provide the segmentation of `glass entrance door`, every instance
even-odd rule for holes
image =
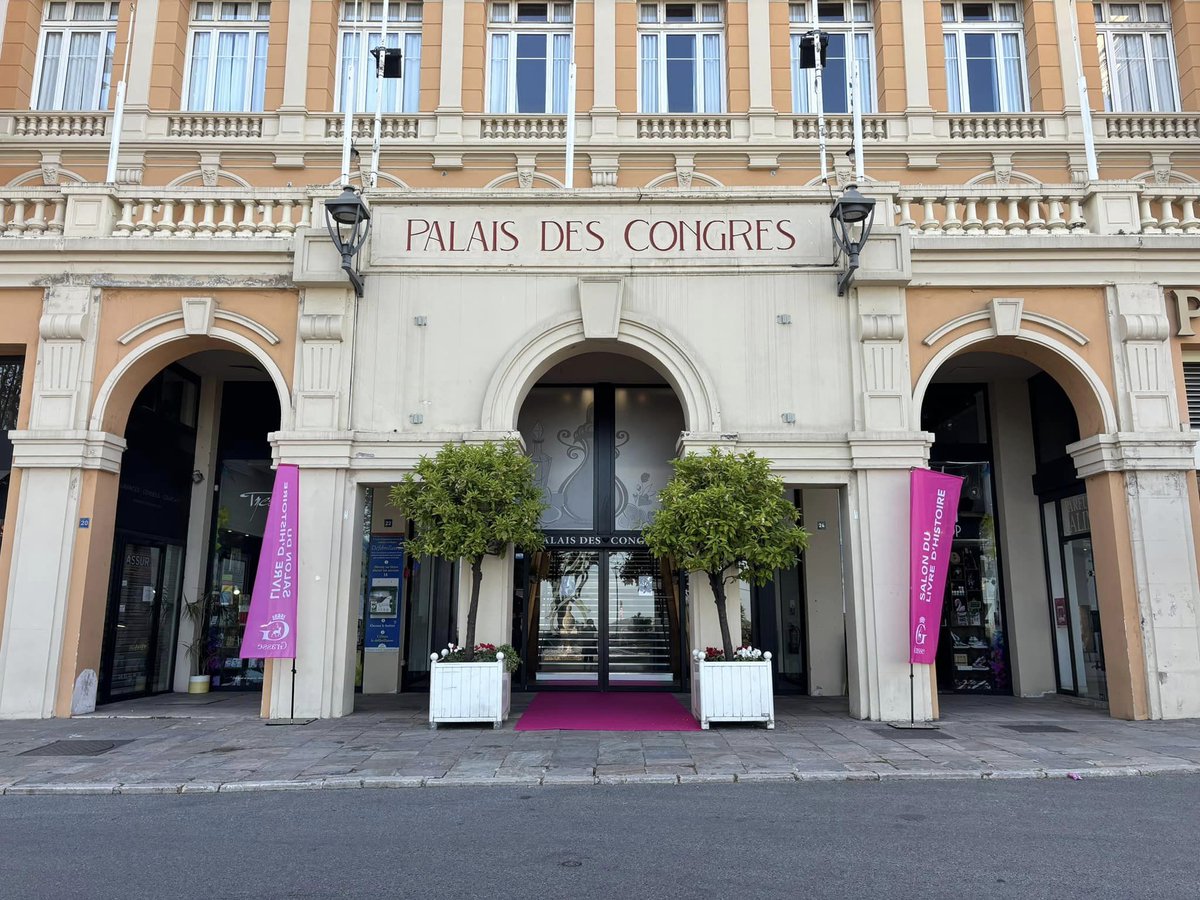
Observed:
[[[668,688],[676,683],[679,669],[679,612],[670,575],[646,550],[550,550],[536,581],[534,620],[537,627],[531,628],[527,657],[532,666],[532,680],[538,687],[621,688]]]
[[[141,696],[170,690],[179,609],[183,554],[182,546],[126,537],[118,540],[117,571],[110,597],[104,658],[101,667],[100,697],[105,701]]]

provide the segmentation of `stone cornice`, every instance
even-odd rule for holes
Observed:
[[[1196,469],[1195,449],[1200,433],[1190,431],[1157,433],[1135,432],[1122,432],[1095,435],[1066,446],[1073,459],[1079,476],[1083,478],[1102,473],[1146,470],[1163,471],[1187,471]]]
[[[90,469],[119,474],[122,454],[128,445],[122,437],[107,432],[93,431],[67,431],[47,432],[15,430],[8,433],[13,445],[13,468]]]

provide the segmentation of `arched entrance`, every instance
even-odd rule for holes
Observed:
[[[939,692],[949,694],[1036,696],[1057,692],[1107,705],[1109,684],[1086,483],[1078,477],[1068,446],[1104,427],[1105,412],[1083,388],[1084,380],[1058,370],[1065,384],[1037,364],[1047,357],[1000,338],[975,345],[944,360],[924,383],[921,410],[922,429],[935,434],[929,465],[964,478],[956,533],[951,556],[936,669]]]
[[[101,639],[98,701],[103,703],[187,688],[190,676],[204,677],[213,688],[259,689],[263,679],[263,662],[238,657],[273,480],[268,433],[279,428],[281,416],[277,385],[261,363],[247,353],[217,345],[173,361],[152,375],[132,400],[116,397],[108,410],[110,422],[128,409],[124,430],[126,443],[117,492],[112,561]]]
[[[684,411],[674,390],[661,373],[640,360],[606,350],[574,356],[550,368],[529,390],[520,407],[518,426],[534,464],[548,507],[542,519],[548,546],[518,566],[515,638],[525,651],[527,686],[539,688],[666,689],[681,686],[684,639],[679,578],[666,562],[652,558],[639,534],[657,507],[657,494],[671,476],[671,465],[684,424]]]

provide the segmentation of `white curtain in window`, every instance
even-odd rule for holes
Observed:
[[[489,103],[489,111],[493,113],[508,113],[508,102],[509,34],[493,34],[491,38],[491,61]]]
[[[265,82],[268,46],[268,32],[262,31],[254,33],[255,47],[252,74],[251,94],[249,100],[249,110],[256,112],[262,112],[264,108],[265,90]]]
[[[1152,110],[1145,50],[1142,34],[1115,34],[1113,38],[1117,104],[1119,110],[1126,112]]]
[[[42,59],[41,79],[39,84],[37,108],[44,110],[55,108],[55,92],[58,76],[62,37],[62,32],[51,32],[46,34],[43,48]]]
[[[945,33],[944,38],[945,66],[946,70],[948,108],[950,112],[963,112],[959,72],[958,46],[957,35]]]
[[[116,33],[108,31],[101,76],[101,88],[99,100],[97,109],[107,109],[112,72]]]
[[[188,109],[194,111],[203,110],[205,106],[211,44],[211,32],[198,32],[193,35],[193,43],[191,63],[189,77],[189,86]]]
[[[641,72],[641,111],[645,113],[656,113],[660,111],[659,88],[659,36],[655,34],[643,34],[640,40]]]
[[[97,32],[76,32],[71,37],[68,53],[62,103],[61,109],[72,110],[92,109],[101,44],[101,34]]]
[[[415,113],[419,111],[420,71],[422,44],[422,35],[418,32],[406,34],[404,43],[403,78],[402,88],[403,96],[401,111],[407,113]]]
[[[793,114],[806,114],[810,112],[809,83],[809,75],[808,70],[802,69],[799,64],[799,60],[803,36],[798,34],[794,34],[790,36],[791,50],[791,70],[793,109]]]
[[[719,34],[704,34],[702,38],[703,92],[703,113],[721,113],[723,105],[721,51],[721,38]]]
[[[874,111],[874,101],[875,93],[872,75],[872,61],[870,49],[871,45],[870,34],[855,32],[855,56],[858,63],[860,83],[858,87],[861,113],[870,113]]]
[[[250,35],[246,32],[223,32],[218,35],[217,49],[215,63],[213,100],[212,107],[213,111],[246,111],[246,86]]]
[[[571,34],[554,34],[552,48],[552,73],[551,85],[552,95],[550,112],[557,114],[563,114],[567,113],[569,82],[569,71],[571,47]]]
[[[1176,111],[1174,85],[1174,78],[1171,62],[1172,53],[1170,40],[1168,34],[1150,34],[1150,46],[1155,85],[1155,91],[1158,111]]]
[[[349,68],[352,60],[355,66],[355,81],[359,82],[362,77],[361,69],[362,65],[359,59],[359,34],[354,32],[345,32],[342,36],[342,47],[339,98],[339,111],[344,112],[347,107],[347,101],[349,97]],[[354,109],[358,109],[357,95]]]
[[[1025,94],[1019,35],[1015,33],[1002,33],[1001,38],[1001,65],[1003,69],[1003,94],[1001,98],[1001,112],[1023,112],[1025,108],[1024,98]]]

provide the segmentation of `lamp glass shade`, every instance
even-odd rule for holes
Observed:
[[[358,222],[369,220],[369,211],[359,195],[351,188],[347,186],[338,197],[325,202],[325,208],[327,213],[336,223],[344,225],[352,225]]]
[[[876,200],[863,196],[852,184],[837,201],[831,213],[832,217],[845,224],[853,225],[864,222],[871,214],[876,204]]]

